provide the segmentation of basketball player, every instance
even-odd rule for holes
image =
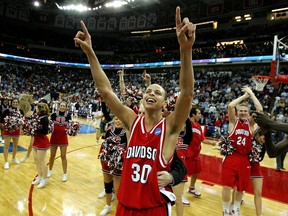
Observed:
[[[181,92],[176,104],[175,111],[166,118],[162,118],[162,108],[165,103],[165,90],[159,85],[153,84],[147,88],[143,96],[143,103],[145,110],[145,117],[139,116],[132,110],[122,104],[113,91],[109,81],[100,64],[92,47],[91,37],[83,21],[81,21],[82,31],[77,33],[74,39],[76,46],[80,46],[87,56],[94,81],[99,92],[111,110],[124,124],[129,129],[131,134],[123,166],[122,177],[119,189],[118,200],[119,201],[116,215],[155,215],[162,216],[171,214],[171,205],[160,193],[157,180],[157,171],[168,170],[175,148],[179,134],[187,118],[190,108],[187,104],[191,104],[194,88],[194,75],[192,65],[192,49],[195,39],[196,26],[191,23],[188,18],[184,18],[181,22],[180,7],[176,7],[176,32],[180,48],[181,65],[180,74],[180,84]],[[167,194],[171,201],[175,201],[175,197],[161,189],[162,194]]]
[[[241,102],[246,99],[251,98],[257,111],[262,112],[263,109],[259,101],[256,97],[253,92],[248,86],[243,86],[242,90],[245,94],[241,96],[232,101],[228,106],[228,110],[229,126],[228,125],[229,139],[236,151],[231,154],[226,156],[223,161],[222,166],[222,180],[223,186],[222,193],[223,211],[223,215],[226,216],[230,215],[230,209],[231,189],[235,187],[237,188],[234,205],[236,210],[235,215],[240,215],[240,205],[243,193],[247,188],[249,184],[250,178],[250,165],[248,155],[251,150],[252,144],[252,138],[253,128],[255,123],[253,119],[254,118],[250,118],[249,109],[247,105]],[[237,117],[236,114],[236,105],[237,107]]]
[[[185,164],[186,164],[187,170],[187,175],[191,177],[190,181],[190,185],[187,191],[188,193],[192,194],[196,197],[200,197],[201,193],[195,189],[195,184],[198,177],[198,176],[202,170],[200,158],[201,144],[202,142],[208,144],[215,145],[216,143],[212,141],[206,139],[202,131],[201,124],[200,126],[199,121],[201,117],[201,110],[195,107],[192,107],[190,111],[190,121],[192,132],[192,136],[193,138],[189,144],[189,146],[187,150],[187,156]]]
[[[288,130],[288,124],[282,123],[283,122],[274,121],[264,114],[263,113],[255,112],[254,116],[253,117],[260,128],[266,131],[265,136],[265,147],[267,151],[269,157],[272,158],[276,157],[288,151],[288,136],[287,138]],[[275,130],[280,131],[285,133],[286,135],[284,139],[278,143],[274,145],[272,141],[271,134],[271,130]]]

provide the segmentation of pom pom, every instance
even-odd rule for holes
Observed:
[[[229,138],[224,138],[226,137],[222,136],[221,135],[219,144],[220,148],[220,154],[225,156],[227,155],[231,155],[235,150],[235,149],[232,145],[231,140],[230,142]]]
[[[38,127],[40,120],[38,115],[36,114],[34,114],[30,116],[25,118],[24,123],[22,128],[23,132],[25,135],[34,136],[38,128]]]
[[[10,115],[6,116],[4,119],[4,124],[5,130],[10,131],[8,132],[13,132],[19,129],[22,124],[23,126],[24,122],[24,118],[20,111],[18,110],[12,110],[11,112],[10,110]]]
[[[126,147],[126,144],[121,144],[121,138],[118,136],[112,136],[107,138],[106,138],[102,144],[101,151],[99,154],[99,159],[107,162],[108,167],[111,169],[111,174],[115,169],[122,170],[124,155]]]
[[[34,114],[30,116],[25,118],[24,123],[22,129],[22,130],[25,135],[34,136],[37,132],[38,129],[40,129],[40,118],[38,114]],[[49,120],[48,129],[48,134],[53,132],[54,128],[54,122],[51,120]]]
[[[69,136],[76,136],[79,132],[81,127],[80,123],[76,121],[72,121],[70,120],[67,125],[66,132]]]
[[[252,146],[251,151],[249,154],[249,158],[250,162],[259,162],[260,160],[260,155],[262,148],[261,144],[258,144],[255,140],[252,142]]]

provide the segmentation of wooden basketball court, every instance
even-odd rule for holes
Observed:
[[[75,137],[69,137],[69,144],[67,157],[68,161],[68,171],[69,177],[67,182],[62,182],[62,172],[61,159],[57,158],[54,165],[53,174],[49,181],[48,185],[41,189],[32,186],[31,183],[37,174],[35,165],[32,156],[22,163],[18,165],[10,163],[10,170],[3,170],[4,159],[2,153],[0,155],[0,189],[1,193],[0,200],[1,204],[0,215],[14,216],[15,215],[40,215],[87,216],[93,216],[98,215],[105,205],[105,198],[98,200],[98,195],[104,188],[99,160],[97,158],[100,146],[96,144],[95,133],[88,133],[86,134],[80,134]],[[204,180],[197,180],[197,186],[202,194],[201,198],[194,198],[191,194],[184,193],[192,205],[185,207],[185,215],[189,216],[214,215],[222,215],[221,186],[213,183],[209,184]],[[263,198],[263,216],[281,216],[288,215],[288,200],[281,202],[269,199]],[[255,215],[255,210],[253,200],[253,195],[246,193],[242,207],[242,216],[248,216]],[[212,145],[203,145],[202,154],[211,156],[220,157],[217,150]],[[276,165],[276,159],[271,159],[266,156],[262,164],[263,166],[274,169]],[[21,135],[19,145],[26,149],[29,144],[30,137]],[[283,172],[283,178],[282,185],[288,185],[287,172]],[[114,201],[112,207],[112,212],[107,215],[115,215],[116,201]],[[16,153],[19,160],[26,154],[26,151]],[[12,154],[9,152],[9,163],[11,160]],[[285,162],[285,167],[288,168],[287,158]],[[280,189],[278,196],[282,196],[282,192]],[[49,151],[47,157],[47,163],[49,158]],[[271,170],[271,178],[273,178],[273,173]],[[173,215],[176,215],[174,207]],[[185,189],[189,186],[187,183]],[[59,157],[59,150],[57,154]]]

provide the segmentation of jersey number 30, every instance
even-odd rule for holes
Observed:
[[[139,182],[139,181],[143,184],[145,184],[147,181],[150,173],[152,169],[152,168],[149,164],[145,164],[141,167],[140,165],[134,163],[132,164],[133,174],[130,176],[132,177],[132,181],[135,182]]]

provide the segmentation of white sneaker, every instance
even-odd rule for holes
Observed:
[[[48,179],[41,179],[41,180],[38,186],[37,185],[37,189],[38,187],[39,189],[44,187],[48,182]]]
[[[106,193],[104,188],[102,192],[98,194],[98,198],[100,198],[100,199],[104,197],[105,197]]]
[[[201,195],[201,193],[194,188],[189,187],[187,190],[188,193],[192,194],[196,197],[200,197]]]
[[[25,156],[19,160],[21,161],[19,162],[23,162],[29,157]]]
[[[4,168],[5,170],[9,169],[9,162],[5,162],[4,164]]]
[[[36,185],[40,183],[41,179],[41,177],[37,176],[33,182],[32,181],[32,185]]]
[[[230,216],[230,215],[229,211],[225,210],[227,211],[223,211],[223,216]]]
[[[183,205],[188,206],[190,206],[190,203],[184,195],[183,193],[182,195],[182,201]]]
[[[106,216],[110,211],[111,213],[111,206],[107,205],[106,205],[102,211],[100,212],[100,216]]]
[[[50,178],[51,177],[53,173],[52,174],[52,170],[48,170],[47,177]]]
[[[68,174],[63,174],[62,179],[63,182],[66,182],[68,179]]]
[[[16,158],[14,158],[13,160],[12,158],[12,162],[16,164],[20,164],[20,161]]]

